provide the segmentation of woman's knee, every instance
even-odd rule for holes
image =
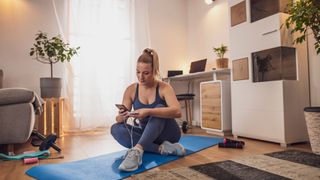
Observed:
[[[169,120],[165,118],[155,117],[151,116],[149,119],[148,123],[160,124],[158,125],[163,124],[167,123],[166,122],[166,120]]]
[[[130,141],[128,136],[128,132],[125,127],[124,124],[120,123],[116,123],[112,125],[110,129],[111,134],[116,141],[123,146],[129,148],[131,147]]]
[[[158,131],[156,132],[161,133],[163,130],[166,124],[167,119],[163,118],[155,117],[150,117],[146,126],[149,128],[147,129],[152,129],[152,131]]]
[[[110,129],[111,134],[113,137],[117,137],[123,133],[123,124],[119,123],[116,123],[112,125]]]

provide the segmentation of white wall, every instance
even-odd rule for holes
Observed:
[[[35,34],[40,30],[48,33],[49,36],[59,34],[51,1],[47,0],[31,0],[25,1],[19,0],[1,0],[0,3],[0,56],[0,69],[4,69],[4,87],[25,87],[34,90],[39,93],[40,89],[40,82],[39,78],[50,76],[50,66],[42,64],[32,59],[29,55],[30,48],[31,48],[34,41]],[[61,63],[54,66],[54,75],[57,77],[61,77],[62,71]],[[59,14],[63,15],[63,8],[64,0],[57,0],[56,4]]]
[[[188,14],[187,18],[188,24],[187,32],[188,34],[187,38],[188,44],[188,60],[186,68],[187,72],[190,62],[206,58],[207,62],[206,71],[210,70],[214,67],[216,67],[216,63],[217,55],[212,51],[213,47],[217,47],[223,44],[229,47],[229,29],[228,6],[227,1],[221,0],[213,2],[211,5],[207,5],[203,0],[188,0]],[[200,81],[195,81],[193,85],[194,91],[196,95],[194,101],[193,119],[193,123],[199,125],[200,121],[200,96],[199,98],[200,90]],[[225,57],[228,57],[228,51],[225,55]]]
[[[187,5],[185,0],[149,0],[149,17],[150,33],[151,47],[157,50],[159,55],[160,61],[160,70],[163,77],[167,77],[167,70],[172,70],[183,69],[186,63],[187,59],[187,19]]]
[[[160,58],[161,74],[166,77],[167,70],[181,69],[185,71],[183,72],[188,74],[190,62],[206,58],[208,59],[207,71],[208,70],[215,66],[215,60],[217,57],[211,48],[219,46],[222,44],[229,45],[229,22],[227,5],[227,1],[217,1],[210,5],[205,4],[203,0],[150,0],[149,3],[149,17],[151,46],[158,51]],[[228,53],[224,56],[228,58]]]
[[[216,1],[209,5],[205,4],[203,0],[188,0],[188,58],[189,63],[192,61],[199,60],[207,57],[207,70],[213,69],[211,67],[216,67],[215,60],[217,57],[213,51],[213,47],[217,47],[222,44],[229,46],[229,25],[228,4],[226,0],[222,0]],[[225,55],[225,57],[228,57],[228,51]]]
[[[320,53],[318,56],[314,48],[315,39],[311,36],[308,37],[308,42],[309,62],[309,66],[310,84],[310,90],[311,102],[311,106],[316,106],[320,107],[320,79],[319,81],[320,75]]]

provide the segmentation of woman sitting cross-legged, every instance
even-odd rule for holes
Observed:
[[[125,105],[128,110],[120,109],[117,117],[116,118],[117,123],[113,124],[111,128],[111,134],[121,145],[131,149],[128,150],[123,161],[119,166],[119,170],[124,171],[135,171],[142,163],[142,157],[144,151],[163,154],[161,155],[174,155],[183,156],[186,152],[184,148],[178,141],[180,140],[181,134],[180,128],[174,118],[178,118],[181,117],[180,105],[173,89],[168,83],[163,82],[158,79],[159,75],[159,62],[157,53],[153,50],[148,48],[143,51],[142,55],[138,58],[136,70],[136,74],[138,79],[138,83],[134,83],[127,87],[123,97],[123,105]],[[132,126],[126,123],[126,120],[131,117],[139,120],[139,126]],[[134,111],[129,114],[129,110],[133,107]]]

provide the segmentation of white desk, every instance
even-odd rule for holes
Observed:
[[[192,122],[193,124],[198,125],[200,124],[201,128],[206,129],[210,133],[214,133],[220,135],[225,135],[225,133],[231,131],[231,114],[230,85],[230,69],[218,69],[220,70],[215,70],[175,76],[162,79],[168,83],[172,83],[175,81],[189,81],[187,82],[199,81],[198,93],[196,93],[194,87],[194,83],[192,83],[191,91],[196,94],[196,96],[200,98],[193,103],[193,110],[199,113],[193,113],[194,115],[191,119],[200,119]]]
[[[230,80],[230,69],[220,69],[218,70],[213,70],[204,72],[200,72],[188,74],[180,75],[164,78],[162,79],[165,81],[169,83],[172,81],[188,81],[192,80],[197,79],[209,78],[212,77],[212,80]]]

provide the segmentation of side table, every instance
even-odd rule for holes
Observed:
[[[65,98],[61,97],[59,98],[44,98],[43,113],[39,116],[38,127],[38,131],[43,134],[46,135],[50,135],[48,134],[55,133],[59,137],[63,136],[63,131],[62,127],[63,121],[63,109]]]

